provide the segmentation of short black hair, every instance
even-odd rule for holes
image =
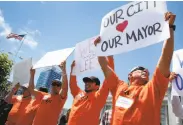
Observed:
[[[48,93],[48,89],[45,87],[40,87],[39,90],[40,91],[47,93]]]

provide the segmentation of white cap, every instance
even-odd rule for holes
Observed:
[[[29,84],[28,83],[24,83],[26,84],[20,85],[26,88],[28,88]]]

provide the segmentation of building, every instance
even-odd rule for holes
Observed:
[[[57,79],[61,79],[61,73],[60,69],[59,69],[56,67],[50,67],[52,68],[48,68],[44,70],[41,72],[37,82],[36,87],[38,90],[40,87],[44,87],[48,88],[48,89],[50,93],[50,89],[52,80]]]
[[[167,92],[166,94],[162,104],[161,113],[161,125],[181,125],[183,124],[178,124],[178,121],[181,121],[177,118],[176,118],[172,111],[172,109],[170,101],[168,100],[171,100],[167,98],[169,98]],[[100,117],[102,117],[105,111],[109,109],[112,109],[112,97],[110,93],[108,97],[108,98],[104,107],[101,112]]]

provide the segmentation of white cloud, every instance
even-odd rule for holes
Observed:
[[[12,28],[8,25],[10,24],[6,23],[1,9],[0,10],[0,36],[2,37],[6,37],[10,32],[11,34]]]
[[[20,32],[23,34],[27,34],[24,40],[24,44],[30,46],[32,48],[33,48],[37,47],[38,43],[37,40],[37,36],[38,38],[41,34],[41,32],[40,31],[36,29],[37,30],[33,30],[28,28],[23,28],[25,29],[20,29]]]
[[[28,28],[23,28],[25,29],[19,29],[20,32],[17,33],[24,34],[22,33],[27,34],[24,40],[24,44],[30,47],[31,48],[36,48],[38,44],[37,40],[37,36],[38,38],[41,34],[41,32],[40,31],[36,29],[37,30],[33,30]],[[8,23],[7,24],[4,18],[2,10],[0,8],[0,37],[2,37],[6,38],[8,34],[10,34],[12,31],[12,29]],[[14,39],[8,39],[8,41],[15,42],[19,42],[18,40]],[[32,23],[33,20],[29,20],[31,21],[28,21],[28,23]]]

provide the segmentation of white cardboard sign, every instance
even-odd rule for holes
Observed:
[[[172,64],[173,62],[172,71],[177,73],[178,75],[176,79],[172,81],[172,95],[181,96],[183,96],[183,49],[179,50],[178,50],[174,52],[173,59]]]
[[[169,28],[169,27],[168,23],[167,23],[164,18],[164,14],[168,11],[167,10],[166,2],[162,1],[154,2],[156,1],[135,1],[137,2],[132,2],[128,4],[113,10],[103,17],[101,24],[100,37],[101,35],[101,43],[97,45],[97,55],[100,56],[104,56],[113,55],[133,50],[151,45],[162,41],[170,37]]]
[[[29,82],[30,74],[30,70],[32,66],[32,59],[30,58],[25,60],[24,60],[14,65],[13,70],[13,84],[20,83],[21,85],[26,84]]]
[[[80,74],[93,71],[101,69],[100,68],[98,61],[98,58],[96,54],[96,46],[94,44],[94,40],[98,37],[96,36],[91,38],[90,38],[81,42],[76,44],[75,51],[75,72],[76,74]]]
[[[68,48],[60,50],[49,52],[48,52],[32,67],[35,69],[45,67],[54,66],[58,65],[62,62],[66,60],[73,51],[75,49],[74,47],[72,48]]]

